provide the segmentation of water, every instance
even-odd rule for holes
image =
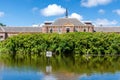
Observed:
[[[106,73],[102,74],[96,73],[89,75],[89,76],[85,74],[86,75],[82,75],[79,79],[80,80],[120,80],[120,72],[116,72],[114,73]]]
[[[93,63],[87,62],[83,64],[84,63],[76,63],[65,61],[61,61],[61,63],[54,61],[50,63],[43,62],[45,63],[39,62],[41,63],[35,62],[28,64],[26,64],[26,62],[9,62],[0,62],[0,80],[120,80],[120,65],[118,61],[110,62],[106,62],[108,61],[101,63]]]

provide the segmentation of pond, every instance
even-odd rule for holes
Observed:
[[[105,61],[100,63],[85,62],[76,62],[68,60],[62,60],[61,62],[54,60],[53,60],[49,62],[45,61],[36,61],[38,62],[32,61],[15,61],[17,62],[11,61],[1,61],[0,64],[0,80],[120,80],[120,66],[119,61],[115,61],[109,62]]]

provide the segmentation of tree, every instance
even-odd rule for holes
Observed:
[[[0,22],[0,26],[7,26],[5,24],[1,23]]]

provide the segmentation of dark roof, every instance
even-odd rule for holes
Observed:
[[[54,23],[51,24],[55,26],[60,26],[64,25],[68,23],[69,25],[69,23],[74,25],[75,26],[84,26],[86,24],[84,24],[77,19],[75,18],[60,18],[56,20],[55,19]]]
[[[6,32],[41,32],[41,27],[3,27],[5,33]]]
[[[94,27],[94,30],[97,32],[120,32],[120,27]]]

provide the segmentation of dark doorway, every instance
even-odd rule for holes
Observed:
[[[86,29],[84,29],[84,32],[86,32]]]
[[[69,33],[70,32],[70,28],[66,28],[66,33]]]
[[[50,33],[52,33],[53,29],[52,31],[52,27],[50,30]]]

